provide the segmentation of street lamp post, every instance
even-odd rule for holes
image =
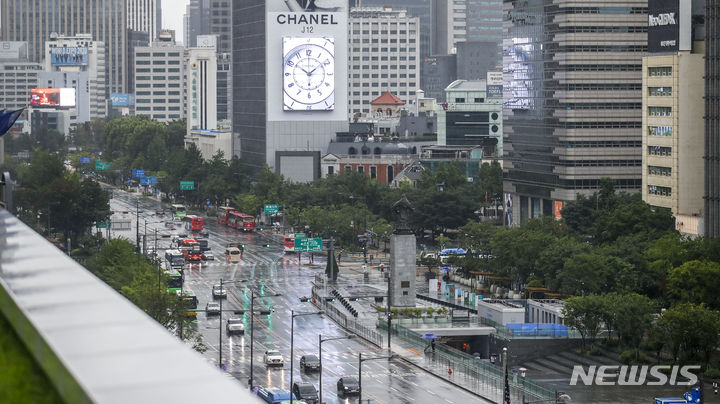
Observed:
[[[294,403],[293,402],[293,392],[292,394],[294,371],[294,318],[299,316],[314,315],[323,313],[322,311],[318,312],[312,312],[294,313],[294,310],[291,310],[291,341],[290,364],[290,404]]]
[[[319,345],[318,343],[319,349],[319,353],[318,357],[319,359],[319,404],[323,404],[322,394],[323,390],[322,381],[323,368],[322,367],[322,343],[328,341],[346,339],[350,339],[354,338],[354,335],[351,335],[339,337],[335,337],[323,339],[321,334],[318,335]]]
[[[358,403],[362,403],[362,386],[361,382],[362,370],[362,362],[366,361],[384,359],[392,359],[397,356],[395,355],[383,356],[367,358],[363,359],[362,356],[362,352],[359,353],[358,372],[358,388],[359,392]]]

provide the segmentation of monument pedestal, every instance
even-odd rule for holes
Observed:
[[[390,303],[390,307],[415,307],[416,293],[416,240],[414,234],[393,234],[390,238],[390,278],[389,283]]]

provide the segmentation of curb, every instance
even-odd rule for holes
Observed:
[[[398,358],[404,362],[429,374],[441,380],[451,384],[456,387],[466,392],[481,398],[488,401],[492,403],[496,403],[496,402],[467,388],[454,382],[443,377],[417,364],[401,355],[398,354]]]

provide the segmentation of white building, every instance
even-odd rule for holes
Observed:
[[[186,107],[187,115],[187,124],[188,134],[192,130],[213,130],[217,128],[217,70],[216,37],[212,35],[202,35],[197,38],[198,46],[186,50],[185,68],[187,79],[187,103]]]
[[[407,15],[406,11],[387,7],[369,7],[351,8],[349,22],[348,93],[348,114],[351,118],[356,113],[367,114],[371,112],[370,102],[389,90],[408,105],[415,95],[415,90],[420,86],[419,65],[420,46],[418,42],[419,18]]]
[[[486,86],[486,80],[469,81],[463,80],[456,80],[445,89],[447,103],[440,105],[437,110],[438,145],[449,146],[482,146],[483,158],[502,158],[503,154],[502,101],[502,91],[501,86],[499,91],[490,91],[494,85]]]
[[[231,159],[233,156],[233,135],[231,129],[224,129],[222,130],[191,130],[185,138],[185,146],[187,147],[190,143],[194,143],[200,151],[204,160],[210,160],[218,151],[222,151],[225,159]]]
[[[478,319],[481,323],[483,320],[489,320],[491,324],[493,323],[505,326],[510,323],[525,323],[525,308],[519,305],[504,300],[486,299],[478,300],[476,307],[478,314]]]
[[[158,121],[168,122],[185,117],[185,104],[184,100],[185,86],[185,66],[184,47],[175,44],[174,33],[167,31],[162,31],[157,40],[147,47],[135,47],[135,107],[136,115],[146,115]]]
[[[105,118],[107,114],[107,99],[109,95],[106,91],[107,86],[106,75],[105,44],[101,41],[94,41],[91,34],[82,34],[73,36],[51,35],[51,39],[45,42],[44,63],[45,73],[43,73],[38,86],[42,88],[76,88],[76,105],[78,114],[72,123],[85,122],[97,118]]]
[[[157,38],[161,27],[161,0],[126,0],[127,28],[136,31],[148,33],[151,42]]]
[[[550,299],[528,299],[528,323],[543,323],[564,324],[564,316],[562,310],[564,306],[564,302],[562,300]]]
[[[12,41],[0,42],[0,108],[7,110],[16,110],[27,106],[30,99],[30,90],[38,87],[38,72],[42,70],[42,65],[38,63],[29,62],[28,57],[28,42]]]

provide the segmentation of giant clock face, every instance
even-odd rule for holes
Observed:
[[[283,99],[284,104],[283,109],[287,111],[314,110],[334,110],[335,71],[334,66],[334,38],[322,37],[311,38],[307,37],[283,37]]]

